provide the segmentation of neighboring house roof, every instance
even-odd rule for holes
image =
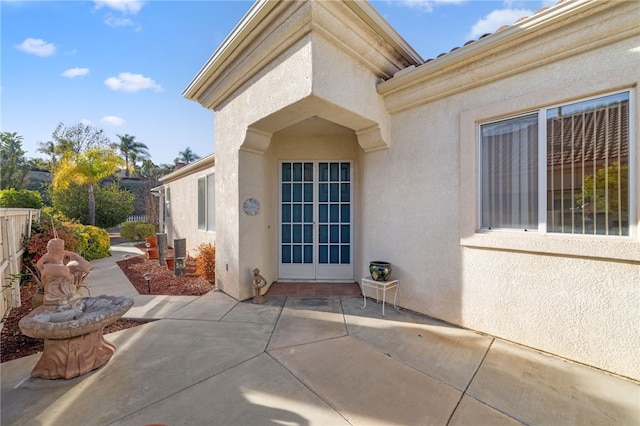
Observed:
[[[547,151],[548,162],[554,165],[588,162],[602,163],[606,161],[613,162],[627,159],[629,152],[629,133],[623,129],[629,129],[628,114],[629,105],[627,100],[615,106],[600,108],[593,111],[584,112],[578,111],[574,113],[551,119],[547,126],[547,131],[550,135],[552,142]],[[607,142],[619,140],[619,144]]]
[[[166,175],[163,176],[158,180],[164,184],[174,181],[184,176],[188,175],[207,169],[214,167],[215,163],[215,154],[211,154],[203,158],[188,164]]]

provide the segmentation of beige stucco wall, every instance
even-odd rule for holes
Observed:
[[[170,205],[164,207],[170,212],[170,216],[165,216],[165,229],[169,246],[173,247],[175,239],[185,238],[188,253],[192,256],[197,256],[198,252],[197,248],[200,243],[210,243],[215,245],[216,235],[215,230],[211,231],[198,230],[198,179],[211,174],[215,174],[215,168],[212,166],[194,172],[185,174],[176,179],[163,183],[165,189],[169,187],[170,193]]]
[[[291,40],[290,24],[281,22],[269,32],[257,32],[256,38],[265,37],[260,47],[246,45],[230,54],[239,56],[213,70],[225,78],[200,89],[202,104],[215,108],[217,286],[237,299],[251,298],[251,270],[258,266],[269,282],[277,279],[278,221],[278,165],[280,160],[350,159],[355,163],[355,279],[368,275],[367,267],[370,260],[385,260],[393,263],[393,277],[400,279],[399,306],[639,380],[638,358],[640,314],[640,243],[637,232],[640,194],[640,160],[637,95],[640,35],[637,24],[640,8],[634,2],[589,2],[565,3],[511,28],[378,84],[382,74],[355,42],[347,48],[340,40],[350,40],[346,24],[330,24]],[[634,226],[630,238],[575,237],[529,233],[476,232],[476,128],[481,121],[601,94],[627,88],[633,95],[632,103],[635,180]],[[302,132],[299,124],[315,117],[352,129],[341,133],[336,125],[328,125],[314,136]],[[241,204],[250,196],[260,201],[262,210],[255,216],[244,215]],[[257,56],[282,45],[288,46],[263,63]],[[308,5],[287,3],[301,14]],[[375,36],[358,27],[363,40]],[[236,70],[241,86],[234,85],[232,68]]]
[[[216,279],[218,287],[232,296],[242,300],[253,296],[251,269],[258,267],[269,282],[275,281],[276,265],[269,262],[269,252],[273,250],[264,246],[270,238],[272,219],[267,195],[265,159],[264,153],[258,149],[241,149],[247,135],[247,129],[253,123],[308,96],[311,90],[310,63],[311,48],[307,40],[294,46],[283,59],[255,78],[251,85],[228,101],[215,115],[215,132],[217,165],[216,194],[216,238],[218,243],[216,254]],[[260,212],[254,216],[245,215],[241,204],[250,196],[261,202]],[[281,82],[286,80],[290,74],[300,77],[288,85],[288,90],[272,90]],[[270,140],[270,133],[266,138],[268,144]]]
[[[364,227],[386,224],[387,231],[383,237],[365,233],[365,258],[384,256],[393,263],[401,280],[400,305],[423,313],[629,377],[640,378],[637,350],[640,346],[640,245],[638,234],[640,167],[637,91],[640,58],[638,29],[624,31],[630,15],[638,17],[638,9],[627,3],[628,10],[614,10],[612,15],[600,15],[579,26],[569,26],[519,47],[506,48],[478,62],[458,63],[453,71],[394,92],[386,97],[390,108],[399,110],[393,117],[392,149],[364,159]],[[589,97],[621,89],[632,92],[632,121],[636,151],[631,160],[636,171],[633,184],[635,225],[630,238],[578,237],[557,234],[476,232],[477,192],[477,122]],[[370,184],[384,185],[390,195],[389,203],[403,219],[403,227],[397,227],[395,215],[388,212],[365,213]],[[507,67],[517,67],[528,54],[528,66],[515,73]],[[618,33],[603,22],[619,22]],[[416,102],[416,106],[403,110],[402,102]],[[454,89],[453,84],[470,89]],[[568,49],[582,50],[567,54]]]
[[[217,171],[216,189],[217,251],[216,277],[220,288],[238,299],[246,299],[253,295],[251,285],[253,268],[258,267],[269,282],[277,280],[278,226],[278,165],[280,160],[349,159],[355,162],[363,151],[356,132],[376,128],[374,137],[367,138],[367,146],[375,149],[386,142],[382,135],[388,132],[388,117],[381,97],[373,89],[377,80],[372,71],[351,59],[340,49],[330,48],[331,44],[316,35],[307,35],[295,44],[240,91],[233,95],[215,115]],[[307,120],[316,120],[334,122],[321,135],[311,136],[297,134],[296,125]],[[255,217],[243,214],[242,203],[251,196],[261,203],[261,211]],[[350,75],[350,88],[353,96],[345,96],[344,74]],[[285,84],[287,90],[273,90]],[[324,77],[315,80],[312,75]]]

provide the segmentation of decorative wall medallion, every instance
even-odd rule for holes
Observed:
[[[254,198],[249,198],[244,201],[243,206],[243,210],[247,215],[251,215],[251,216],[255,215],[259,212],[260,208],[260,204],[259,201]]]

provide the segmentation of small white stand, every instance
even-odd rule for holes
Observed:
[[[393,305],[397,310],[396,304],[397,294],[398,292],[399,280],[381,281],[376,281],[372,279],[368,278],[361,278],[361,284],[364,302],[362,309],[365,309],[366,305],[366,296],[365,287],[376,288],[376,298],[377,302],[380,302],[379,295],[379,291],[382,291],[382,315],[384,318],[385,314],[384,312],[385,306],[386,296],[386,292],[391,289],[395,289],[394,300]]]

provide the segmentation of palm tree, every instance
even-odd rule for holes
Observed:
[[[54,162],[56,157],[56,151],[54,142],[50,141],[46,142],[39,142],[39,148],[35,151],[37,151],[46,155],[50,157],[50,162]]]
[[[141,165],[139,167],[138,162],[142,164],[145,160],[146,161],[150,160],[150,155],[149,155],[145,153],[141,153],[131,152],[129,156],[129,158],[132,171],[133,170],[134,174],[139,175],[141,172]]]
[[[143,143],[135,141],[135,136],[126,134],[124,135],[115,135],[121,140],[117,147],[125,161],[125,175],[128,177],[131,168],[129,162],[132,161],[134,166],[136,160],[144,159],[149,157],[148,147]]]
[[[49,157],[48,164],[48,171],[53,172],[57,166],[61,157],[66,150],[71,150],[71,145],[67,143],[63,142],[57,144],[51,140],[47,142],[39,142],[39,147],[37,151],[48,156]]]
[[[192,151],[188,146],[184,151],[179,152],[179,157],[175,160],[183,163],[188,164],[201,158],[200,157]]]
[[[95,197],[94,192],[95,188],[101,180],[112,175],[123,165],[123,161],[112,149],[101,147],[94,147],[77,154],[71,151],[67,151],[62,157],[59,165],[54,174],[53,181],[53,185],[54,189],[64,190],[72,183],[83,185],[88,185],[89,225],[95,225]]]

